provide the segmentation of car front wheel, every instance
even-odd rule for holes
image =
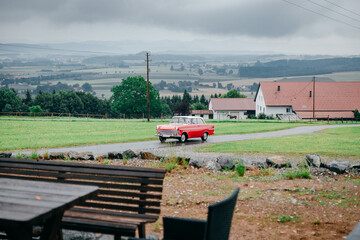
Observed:
[[[208,137],[208,133],[206,132],[205,131],[202,137],[201,136],[202,141],[206,141]]]
[[[166,139],[165,137],[161,137],[160,135],[159,139],[161,143],[163,143],[167,140]]]
[[[187,139],[187,136],[184,132],[179,139],[179,140],[181,143],[185,143]]]

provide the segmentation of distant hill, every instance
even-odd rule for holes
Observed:
[[[327,58],[329,59],[307,60],[280,60],[263,63],[257,62],[251,66],[243,66],[239,67],[239,77],[260,78],[281,77],[292,76],[296,76],[328,74],[337,72],[360,71],[360,58]]]

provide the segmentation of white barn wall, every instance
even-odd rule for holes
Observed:
[[[272,115],[275,117],[276,117],[276,114],[285,114],[287,113],[286,109],[289,107],[285,106],[279,106],[273,107],[267,106],[265,112],[265,114],[269,116]]]
[[[261,113],[265,113],[266,115],[266,106],[263,94],[261,87],[260,85],[260,87],[257,94],[256,98],[255,102],[256,100],[256,116],[257,116]]]

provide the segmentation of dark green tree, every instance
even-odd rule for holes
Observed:
[[[102,100],[101,100],[95,96],[90,93],[78,92],[76,92],[76,94],[81,100],[84,105],[84,108],[82,113],[87,114],[87,113],[92,114],[99,114],[104,115],[106,112],[106,108],[104,104],[103,106]]]
[[[147,113],[147,83],[145,79],[141,76],[135,77],[128,77],[122,80],[121,85],[115,86],[110,90],[114,93],[113,94],[110,99],[111,101],[111,106],[112,110],[118,113],[130,115],[136,114],[138,115]],[[153,116],[160,116],[162,108],[159,93],[152,85],[153,84],[149,83],[149,91],[150,113]]]
[[[54,95],[49,93],[50,92],[45,92],[39,91],[39,92],[34,99],[33,104],[33,105],[37,105],[41,107],[43,111],[48,112],[56,112],[58,111],[54,111],[53,106],[53,97]],[[58,94],[54,94],[56,95]]]
[[[193,103],[192,102],[192,98],[191,96],[185,88],[182,99],[182,102],[187,102],[189,104]]]
[[[235,89],[233,89],[231,90],[224,95],[221,96],[221,98],[246,98],[246,95],[241,94]]]
[[[202,103],[204,105],[208,106],[208,101],[205,97],[203,93],[200,98],[200,103]]]
[[[175,109],[175,113],[176,113],[180,115],[185,116],[189,115],[190,111],[190,104],[186,102],[183,102],[179,104]]]
[[[24,99],[22,100],[25,105],[29,107],[33,105],[33,101],[29,90],[26,90],[26,94]]]
[[[18,97],[14,91],[6,88],[2,88],[4,89],[0,89],[0,111],[5,112],[15,112],[26,111],[20,97]]]
[[[66,113],[79,114],[84,112],[84,104],[76,93],[72,91],[61,91],[60,93],[59,91],[60,100],[60,104],[59,111],[63,113]]]

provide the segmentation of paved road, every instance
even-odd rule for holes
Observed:
[[[59,148],[43,149],[38,151],[39,153],[50,152],[65,152],[69,151],[84,152],[88,151],[93,153],[95,155],[99,155],[106,154],[109,152],[116,151],[120,152],[124,151],[128,149],[136,149],[140,151],[143,151],[160,148],[169,148],[171,141],[171,147],[184,146],[192,146],[195,144],[200,146],[206,144],[226,142],[265,138],[279,137],[284,136],[306,134],[313,134],[314,132],[326,129],[340,127],[349,127],[360,126],[360,125],[322,125],[320,126],[307,126],[297,127],[290,129],[283,130],[271,132],[257,133],[246,134],[232,135],[210,136],[206,142],[202,142],[201,139],[191,139],[186,143],[180,143],[176,140],[169,140],[165,143],[161,143],[157,140],[153,141],[123,143],[107,144],[99,145],[83,146],[69,147]],[[29,153],[31,152],[25,151],[22,153]]]

